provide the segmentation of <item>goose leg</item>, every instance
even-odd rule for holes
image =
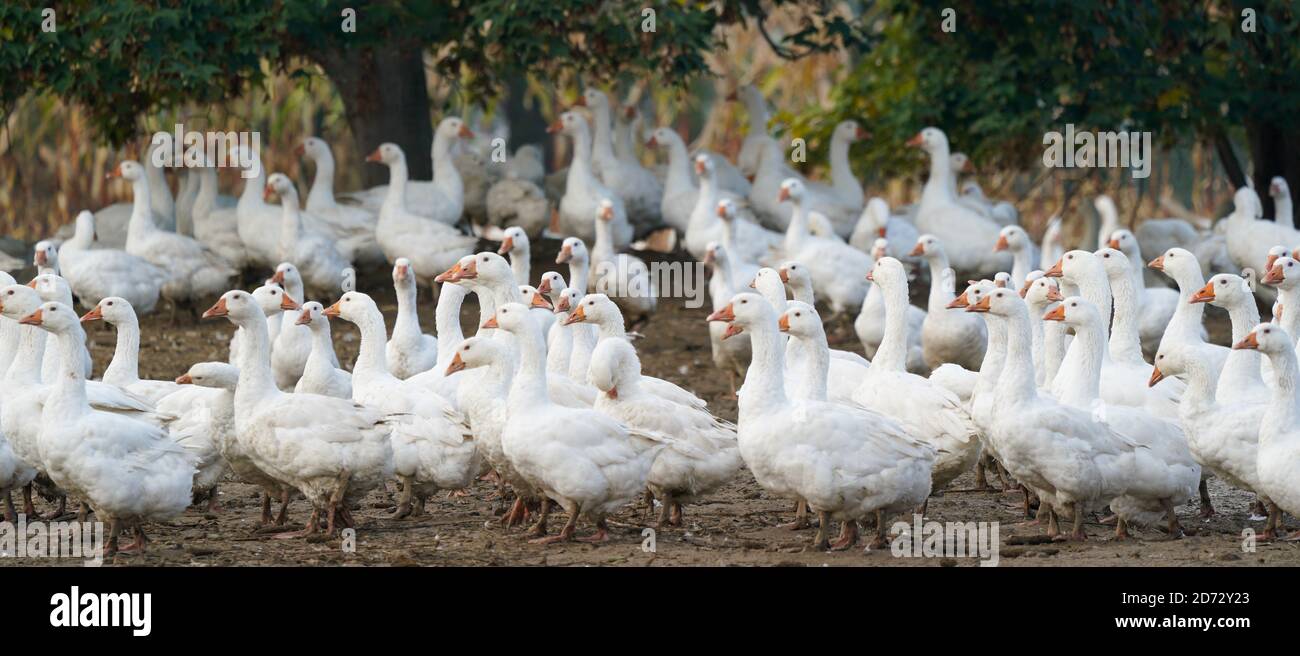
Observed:
[[[1269,505],[1268,519],[1264,531],[1260,534],[1259,539],[1269,541],[1276,539],[1279,533],[1278,528],[1281,521],[1281,511],[1276,503],[1270,502]]]
[[[262,511],[260,525],[265,526],[272,524],[271,498],[269,492],[263,491],[262,496]]]
[[[646,517],[654,516],[654,505],[655,497],[652,491],[647,488],[643,494],[643,501],[646,505]]]
[[[29,483],[23,487],[23,502],[24,506],[23,513],[29,517],[36,517],[36,512],[32,498],[32,483]]]
[[[1050,504],[1040,504],[1039,517],[1034,521],[1042,522],[1045,518],[1047,523],[1046,535],[1051,538],[1056,538],[1060,533],[1059,519],[1057,515]],[[1044,518],[1044,511],[1046,514]]]
[[[602,543],[608,541],[608,526],[604,517],[602,517],[595,522],[597,530],[595,534],[577,539],[577,541],[588,543]]]
[[[1073,522],[1072,531],[1068,539],[1072,541],[1086,541],[1086,535],[1082,529],[1083,517],[1082,510],[1076,502],[1070,504],[1071,510],[1073,514]]]
[[[5,521],[12,523],[17,523],[17,515],[11,492],[5,492],[5,500],[4,515]]]
[[[579,509],[575,506],[569,513],[569,518],[559,534],[553,536],[539,537],[528,541],[532,544],[548,545],[553,543],[572,540],[576,529],[576,524],[579,513]],[[543,499],[543,511],[545,512],[547,508],[547,500]]]
[[[415,497],[414,506],[412,513],[413,516],[418,517],[425,515],[425,508],[427,497],[427,495],[422,493],[416,493]]]
[[[110,557],[118,553],[118,539],[121,528],[120,521],[114,518],[110,521],[109,534],[108,538],[104,546],[104,557]]]
[[[1027,519],[1036,519],[1035,518],[1032,512],[1031,497],[1031,493],[1027,486],[1021,485],[1020,488],[1024,495],[1023,506],[1024,504],[1024,518]],[[1040,501],[1040,511],[1041,513],[1042,505]]]
[[[278,526],[282,526],[286,524],[287,520],[287,513],[290,502],[291,491],[286,488],[282,492],[280,500],[281,503],[280,510],[276,518],[275,523]]]
[[[59,497],[57,510],[42,517],[42,519],[49,520],[54,520],[62,516],[66,513],[66,508],[67,500],[66,496]]]
[[[1177,518],[1174,506],[1171,500],[1163,498],[1161,502],[1166,512],[1167,524],[1169,539],[1172,540],[1180,539],[1184,535],[1184,531]]]
[[[868,550],[881,549],[888,546],[889,542],[886,536],[885,521],[884,510],[877,510],[875,514],[876,528],[876,534],[872,541],[868,544]]]
[[[86,522],[87,518],[91,511],[89,505],[83,500],[79,505],[79,506],[76,518],[79,523],[83,523]]]
[[[335,489],[331,495],[328,507],[329,513],[327,523],[327,535],[332,536],[336,535],[336,525],[335,527],[336,516],[341,515],[341,509],[344,503],[345,495],[351,475],[349,470],[345,469],[338,476]],[[405,489],[409,490],[411,486],[406,484]]]
[[[820,510],[818,513],[819,524],[814,539],[813,548],[816,550],[825,550],[829,548],[829,543],[827,534],[830,523],[829,513]]]
[[[979,490],[992,489],[987,480],[986,468],[988,456],[982,454],[976,464],[975,471],[975,482],[974,487]]]
[[[681,527],[683,524],[684,509],[682,504],[677,501],[673,501],[673,510],[669,519],[669,525],[676,527]]]
[[[1216,514],[1208,490],[1207,479],[1202,479],[1199,485],[1200,507],[1201,505],[1200,518],[1208,518]]]
[[[841,533],[835,541],[830,546],[831,550],[838,551],[847,550],[857,543],[859,535],[859,528],[856,519],[849,518],[842,523],[842,529]]]
[[[730,394],[727,398],[731,400],[738,400],[736,381],[736,371],[729,371],[728,374],[730,385]]]
[[[661,505],[657,517],[656,529],[662,530],[669,525],[670,514],[673,505],[670,495],[665,494],[661,501]]]
[[[1121,517],[1117,517],[1116,522],[1116,531],[1114,537],[1114,541],[1122,541],[1127,540],[1130,536],[1128,532],[1128,523]]]
[[[214,486],[209,492],[208,502],[206,510],[211,513],[222,513],[224,510],[220,503],[218,491],[218,487]]]
[[[314,506],[306,526],[303,530],[296,532],[287,532],[274,535],[272,539],[289,539],[306,537],[315,534],[319,527],[319,523],[321,512],[318,507]]]
[[[410,476],[399,476],[399,482],[401,489],[398,504],[394,511],[393,519],[402,519],[411,515],[412,510],[413,482]]]
[[[539,513],[539,518],[536,524],[528,531],[528,535],[537,536],[545,536],[547,532],[547,521],[551,503],[548,497],[542,496],[541,501],[541,507]]]
[[[810,527],[807,510],[807,502],[801,498],[797,503],[796,508],[796,515],[794,521],[791,523],[781,525],[777,527],[792,530],[803,530]]]
[[[142,529],[137,522],[133,528],[133,533],[134,537],[133,542],[129,545],[120,549],[123,552],[143,552],[145,548],[146,538]]]

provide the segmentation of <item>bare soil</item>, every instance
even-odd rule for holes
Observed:
[[[221,486],[222,513],[210,513],[196,505],[171,524],[149,526],[150,547],[144,554],[117,554],[112,565],[631,565],[974,566],[974,558],[895,558],[888,549],[865,551],[861,544],[845,553],[812,550],[812,530],[793,531],[777,526],[793,519],[792,503],[768,496],[745,471],[709,499],[686,509],[684,528],[656,531],[651,551],[642,530],[653,523],[639,502],[613,518],[610,542],[599,544],[528,545],[521,529],[506,531],[497,522],[504,509],[491,483],[479,482],[463,496],[431,498],[425,516],[406,520],[391,520],[392,496],[373,491],[355,512],[358,522],[355,550],[346,554],[339,538],[311,542],[259,534],[260,496],[255,487],[231,480]],[[1032,543],[1042,528],[1023,525],[1020,492],[973,491],[974,477],[968,473],[931,499],[925,521],[999,522],[1002,566],[1055,566],[1300,565],[1300,543],[1259,543],[1253,553],[1243,551],[1243,529],[1263,530],[1263,522],[1248,520],[1252,495],[1211,480],[1210,487],[1218,515],[1203,521],[1194,502],[1178,508],[1181,522],[1196,533],[1171,542],[1158,528],[1138,528],[1127,542],[1110,541],[1112,529],[1093,519],[1085,524],[1089,538],[1086,543]],[[729,396],[728,380],[713,368],[705,320],[709,306],[688,310],[681,299],[666,299],[637,344],[645,372],[680,384],[706,399],[716,415],[735,421],[737,408]],[[202,322],[183,316],[173,327],[165,310],[143,319],[141,376],[171,380],[195,362],[225,359],[232,326],[224,321]],[[396,309],[387,270],[364,271],[359,288],[375,295],[390,321]],[[115,333],[103,324],[91,327],[89,337],[98,373],[111,357]],[[340,360],[350,363],[357,353],[358,337],[351,324],[336,322],[333,327]],[[827,328],[838,348],[860,351],[848,318],[837,319]],[[555,241],[535,245],[534,276],[554,267]],[[1227,317],[1216,310],[1208,315],[1215,341],[1227,343]],[[0,558],[0,565],[60,565],[69,561]],[[290,506],[290,523],[302,523],[310,510],[304,501]],[[461,318],[471,332],[479,316],[471,298]],[[423,325],[431,331],[433,307],[426,291],[421,311]],[[564,521],[562,512],[552,517],[553,533]],[[592,529],[580,522],[579,536]],[[911,523],[911,516],[888,519]]]

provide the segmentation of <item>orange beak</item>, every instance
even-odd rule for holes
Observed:
[[[1151,261],[1148,265],[1151,268],[1160,271],[1164,271],[1164,254]]]
[[[310,311],[304,309],[297,320],[295,321],[295,325],[305,325],[310,324],[311,320],[311,315]]]
[[[946,305],[946,309],[952,309],[965,308],[970,305],[966,290],[963,293],[955,297],[950,303]]]
[[[1213,287],[1213,282],[1207,284],[1191,296],[1188,302],[1195,303],[1202,303],[1215,300],[1215,293]]]
[[[1160,370],[1158,366],[1154,366],[1153,370],[1148,382],[1148,387],[1153,387],[1164,379],[1164,374]]]
[[[1233,346],[1233,349],[1258,349],[1259,345],[1256,333],[1252,331],[1244,338]]]
[[[618,399],[618,392],[617,387],[611,387],[606,393],[607,397],[611,399]]]
[[[716,215],[720,218],[726,218],[726,206],[720,202],[716,209]]]
[[[1261,280],[1262,283],[1270,285],[1276,285],[1284,280],[1285,276],[1281,265],[1275,265],[1267,272]]]
[[[454,282],[459,279],[461,268],[460,264],[458,263],[451,268],[435,277],[435,282],[441,283],[444,282]]]
[[[27,286],[33,289],[37,289],[38,278],[34,278],[28,282]]]
[[[887,235],[887,231],[886,227],[881,226],[877,231],[878,238],[885,238]]]
[[[188,374],[183,374],[175,379],[175,384],[192,384],[193,382],[191,376]]]
[[[466,365],[458,352],[454,354],[453,359],[449,364],[444,375],[449,376],[454,373],[465,369]]]
[[[712,313],[707,317],[707,321],[711,322],[718,321],[726,321],[730,322],[735,320],[733,304],[729,304],[723,308]]]
[[[924,243],[918,242],[914,247],[909,255],[915,257],[924,255],[925,251]]]
[[[872,135],[860,126],[856,130],[855,135],[856,139],[862,140],[869,139]]]
[[[530,307],[535,308],[543,308],[547,310],[553,310],[553,305],[539,292],[534,294],[531,300]]]
[[[635,106],[628,106],[624,108],[624,115],[626,119],[633,119],[636,115],[637,111]]]
[[[658,143],[656,137],[653,135],[646,141],[645,146],[648,148],[658,148]]]
[[[121,165],[120,163],[105,175],[106,179],[121,178],[122,176]]]
[[[866,280],[875,282],[874,281],[874,269],[871,269],[866,275]]]
[[[337,300],[335,303],[323,310],[322,315],[328,317],[341,317],[341,308]]]
[[[282,297],[280,308],[285,311],[291,311],[300,309],[300,305],[286,292]]]
[[[300,157],[305,156],[305,144],[300,144],[294,149],[295,156]]]
[[[788,313],[783,313],[778,320],[778,327],[781,332],[789,332],[789,317]]]
[[[604,221],[611,221],[614,216],[613,206],[602,206],[600,214],[600,219]]]
[[[716,261],[716,257],[714,249],[710,249],[706,251],[702,263],[707,266],[712,264]]]
[[[470,139],[474,137],[474,133],[466,126],[462,124],[458,133],[458,137],[465,139]]]
[[[1108,247],[1116,250],[1120,250],[1120,244],[1119,240],[1115,238],[1111,238],[1108,242]]]
[[[781,267],[778,272],[780,280],[784,283],[788,283],[789,281],[787,269],[785,267]]]
[[[585,321],[586,317],[585,315],[584,306],[580,305],[574,310],[573,310],[565,320],[563,325],[570,325],[576,323]]]
[[[537,289],[538,292],[544,294],[549,294],[552,289],[549,278],[543,278]]]
[[[703,175],[705,171],[705,164],[701,161],[697,160],[694,164],[694,168],[697,175]]]
[[[556,264],[563,264],[569,262],[572,258],[572,247],[566,243],[558,254],[556,260]]]
[[[561,296],[560,300],[556,303],[556,312],[568,312],[571,307],[568,296]]]
[[[373,152],[366,156],[365,161],[368,162],[382,162],[382,157],[380,148],[376,148]]]
[[[401,264],[394,267],[394,278],[399,279],[405,279],[408,275],[409,269],[409,265]]]
[[[1050,288],[1047,295],[1047,299],[1050,301],[1057,302],[1064,300],[1063,296],[1057,288]]]
[[[277,270],[270,280],[272,282],[283,287],[285,279],[284,274],[282,270]]]
[[[1280,256],[1269,254],[1266,260],[1265,270],[1271,269],[1274,263],[1278,258]]]
[[[44,266],[48,263],[48,258],[45,252],[43,251],[36,251],[34,255],[34,259],[37,266]]]
[[[755,278],[749,283],[749,287],[753,289],[757,289],[756,285],[757,279]]]
[[[563,129],[563,124],[561,120],[557,120],[549,125],[547,129],[547,134],[555,134],[560,133]]]
[[[736,91],[732,91],[725,96],[725,101],[730,102],[734,102],[738,100],[738,94]]]
[[[923,135],[919,132],[906,142],[906,145],[910,147],[920,147],[923,143]]]
[[[496,318],[495,314],[489,318],[482,324],[481,329],[498,329],[499,325]]]
[[[1063,277],[1063,258],[1057,261],[1044,275],[1047,277]]]
[[[585,95],[580,95],[578,99],[575,101],[573,106],[580,107],[587,107],[587,103],[585,99]]]
[[[270,185],[268,185],[264,188],[263,199],[264,201],[268,201],[271,199],[275,192],[274,188]]]
[[[503,240],[498,250],[498,254],[505,255],[513,249],[513,240],[511,236],[506,236]]]
[[[1019,295],[1023,298],[1027,297],[1027,293],[1031,286],[1033,281],[1026,281],[1022,286],[1019,291]]]
[[[1065,321],[1065,314],[1064,305],[1058,305],[1043,316],[1043,319],[1049,321]]]
[[[788,188],[782,187],[779,192],[777,197],[778,202],[782,202],[788,200],[790,196]]]
[[[207,319],[209,318],[224,317],[228,316],[228,310],[225,298],[222,297],[211,307],[203,313],[202,318]]]
[[[976,304],[968,306],[966,312],[990,312],[990,302],[991,296],[984,296]]]
[[[37,309],[36,311],[20,319],[18,323],[25,325],[39,326],[42,325],[43,319],[43,312],[41,309]]]
[[[100,307],[96,306],[80,318],[80,322],[88,322],[102,320],[103,318],[102,312]]]
[[[1007,250],[1009,246],[1005,235],[1000,235],[995,245],[994,251],[997,252]]]

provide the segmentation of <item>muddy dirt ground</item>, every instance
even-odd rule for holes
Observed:
[[[766,495],[746,471],[702,503],[687,507],[684,528],[657,531],[653,552],[643,548],[643,528],[653,523],[639,503],[613,518],[611,540],[603,545],[559,544],[544,547],[528,544],[521,530],[504,531],[496,521],[504,510],[492,484],[480,481],[464,496],[431,498],[423,518],[390,520],[391,495],[373,491],[355,512],[358,522],[355,552],[345,553],[338,538],[315,542],[275,539],[273,534],[258,534],[260,504],[256,488],[233,480],[221,486],[222,513],[211,513],[195,506],[171,524],[150,526],[151,546],[144,554],[118,554],[110,563],[121,565],[704,565],[974,566],[976,559],[894,558],[889,549],[864,551],[863,544],[849,551],[830,553],[811,549],[812,530],[792,531],[777,526],[793,519],[792,503]],[[1248,520],[1252,496],[1212,480],[1209,487],[1219,514],[1208,520],[1199,519],[1195,502],[1179,507],[1180,521],[1197,533],[1171,542],[1157,528],[1136,529],[1134,540],[1111,542],[1111,528],[1094,520],[1087,523],[1087,543],[1033,543],[1040,527],[1024,526],[1020,492],[973,491],[974,477],[968,473],[931,499],[925,521],[1000,522],[1001,566],[1103,565],[1108,566],[1245,565],[1300,565],[1300,543],[1259,543],[1253,554],[1243,551],[1242,529],[1262,530],[1263,521]],[[706,324],[708,306],[688,310],[681,299],[666,299],[637,344],[645,373],[676,382],[706,399],[714,413],[734,422],[738,408],[728,397],[728,381],[712,365]],[[196,361],[225,360],[231,327],[226,321],[201,322],[185,317],[172,327],[164,311],[143,320],[141,377],[172,379]],[[363,271],[359,288],[376,296],[390,321],[396,309],[387,271]],[[98,374],[111,358],[114,340],[112,329],[101,324],[90,327],[89,336]],[[358,349],[358,336],[351,324],[334,322],[334,337],[341,360],[350,364]],[[837,347],[861,352],[847,318],[828,326]],[[557,241],[535,244],[534,276],[553,268]],[[1226,316],[1214,309],[1207,315],[1215,341],[1226,343],[1229,334]],[[0,565],[58,565],[67,561],[0,558]],[[425,291],[420,312],[423,326],[432,331],[433,308]],[[303,522],[310,510],[304,501],[290,506],[290,524]],[[471,333],[478,316],[471,296],[461,319]],[[558,530],[565,517],[553,515],[552,531]],[[579,536],[592,529],[580,522]],[[924,299],[924,289],[917,289],[913,298]]]

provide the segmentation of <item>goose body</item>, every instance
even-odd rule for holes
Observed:
[[[94,248],[96,226],[94,216],[86,210],[77,215],[75,233],[71,239],[64,242],[57,251],[61,274],[68,280],[83,306],[94,306],[104,298],[112,296],[124,298],[142,314],[152,313],[160,294],[160,284],[168,276],[164,270],[145,260],[120,249]]]

